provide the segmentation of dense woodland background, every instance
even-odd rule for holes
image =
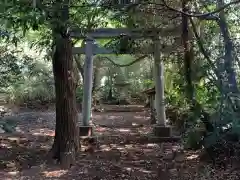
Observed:
[[[71,55],[71,46],[82,46],[82,40],[69,37],[68,32],[71,28],[78,28],[88,30],[103,27],[119,28],[117,27],[140,28],[144,33],[149,28],[154,32],[157,28],[167,29],[175,29],[177,33],[170,36],[160,33],[159,37],[161,44],[159,51],[164,64],[165,100],[167,118],[182,132],[182,142],[186,148],[198,149],[203,146],[207,149],[220,142],[221,146],[225,142],[238,141],[240,130],[239,105],[239,51],[240,26],[239,15],[240,1],[208,0],[176,1],[164,0],[115,1],[93,0],[59,0],[49,1],[45,0],[11,1],[0,0],[0,86],[1,102],[5,101],[10,106],[34,108],[45,108],[56,103],[57,122],[56,131],[63,136],[62,132],[74,137],[78,132],[70,129],[76,125],[76,111],[82,102],[84,72],[84,55]],[[151,39],[133,39],[129,37],[118,37],[120,38],[96,40],[99,45],[113,48],[117,54],[105,55],[95,55],[94,60],[93,92],[94,102],[100,103],[117,104],[119,95],[119,84],[127,83],[128,95],[128,104],[146,104],[147,96],[142,91],[155,87],[154,78],[154,69],[155,65],[152,54],[146,54],[145,51],[153,48]],[[59,151],[74,151],[69,147],[61,147],[57,133],[53,149],[56,157],[62,161],[62,156]],[[59,104],[66,87],[70,87],[71,91],[67,93],[68,100],[64,101],[67,106]],[[73,78],[68,82],[67,71],[73,72]],[[63,123],[69,124],[68,130],[64,130]],[[65,138],[66,143],[72,138]],[[75,141],[74,148],[78,148]],[[225,132],[224,128],[229,132]]]

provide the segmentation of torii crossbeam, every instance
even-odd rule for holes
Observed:
[[[118,28],[100,28],[92,30],[86,33],[85,34],[86,30],[78,29],[80,28],[74,28],[70,31],[70,35],[71,37],[80,38],[90,37],[96,39],[112,38],[120,36],[129,36],[132,38],[152,38],[159,34],[163,36],[172,36],[179,35],[180,29],[182,27],[173,27],[171,28],[151,28],[146,30],[146,29],[138,29]]]

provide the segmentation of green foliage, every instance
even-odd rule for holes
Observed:
[[[22,67],[18,65],[16,61],[17,59],[16,57],[11,54],[13,53],[6,53],[2,52],[0,55],[0,65],[1,63],[0,72],[0,87],[7,87],[11,84],[14,83],[21,78],[21,73]]]
[[[198,85],[197,87],[196,85],[196,97],[197,101],[201,104],[204,104],[204,107],[208,109],[209,110],[215,109],[217,106],[219,102],[220,93],[218,89],[210,82],[206,82],[200,81]]]
[[[76,90],[76,95],[78,104],[79,103],[81,103],[83,99],[82,100],[83,94],[83,90],[82,86],[78,86]]]
[[[42,59],[43,56],[39,56],[39,54],[30,54],[30,49],[25,50],[29,53],[29,56],[26,56],[24,51],[21,47],[17,48],[10,46],[9,45],[7,49],[5,45],[1,49],[0,59],[1,63],[0,74],[0,82],[1,86],[0,91],[5,92],[7,101],[13,103],[20,104],[27,103],[32,101],[51,102],[54,100],[54,87],[53,78],[51,74],[51,66]]]
[[[44,77],[38,76],[27,78],[20,81],[19,81],[6,89],[6,90],[8,94],[7,101],[10,102],[21,105],[24,103],[29,103],[39,101],[42,103],[47,102],[49,103],[54,101],[55,97],[54,92],[55,94],[53,83],[48,82],[48,80]]]
[[[213,126],[214,127],[213,132],[209,132],[204,129],[205,127],[202,121],[200,120],[193,120],[197,118],[193,118],[189,127],[188,127],[183,140],[184,140],[185,146],[187,148],[197,149],[202,148],[202,146],[207,149],[212,148],[218,144],[220,142],[236,141],[237,140],[229,139],[229,137],[240,138],[240,119],[239,112],[233,109],[232,106],[236,106],[237,101],[233,102],[226,100],[217,105],[217,109],[213,110],[210,116],[210,122]]]

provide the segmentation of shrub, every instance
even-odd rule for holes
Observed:
[[[5,100],[9,103],[13,103],[18,105],[22,105],[29,102],[38,101],[42,103],[51,102],[55,99],[54,88],[54,83],[52,75],[50,63],[44,61],[43,59],[26,56],[20,51],[14,50],[8,50],[7,48],[3,49],[4,53],[1,53],[0,58],[1,65],[0,72],[0,92],[5,93]]]
[[[196,150],[201,148],[202,146],[202,141],[206,132],[206,130],[203,123],[199,120],[197,120],[195,124],[194,122],[193,125],[189,127],[185,133],[184,132],[183,139],[184,147],[187,149],[191,149]]]

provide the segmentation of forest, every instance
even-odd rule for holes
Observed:
[[[120,179],[182,180],[223,179],[240,180],[240,94],[239,90],[240,70],[239,48],[240,32],[240,0],[117,0],[0,0],[0,149],[0,174],[3,179],[34,179],[38,180],[57,179],[90,179],[95,180]]]

